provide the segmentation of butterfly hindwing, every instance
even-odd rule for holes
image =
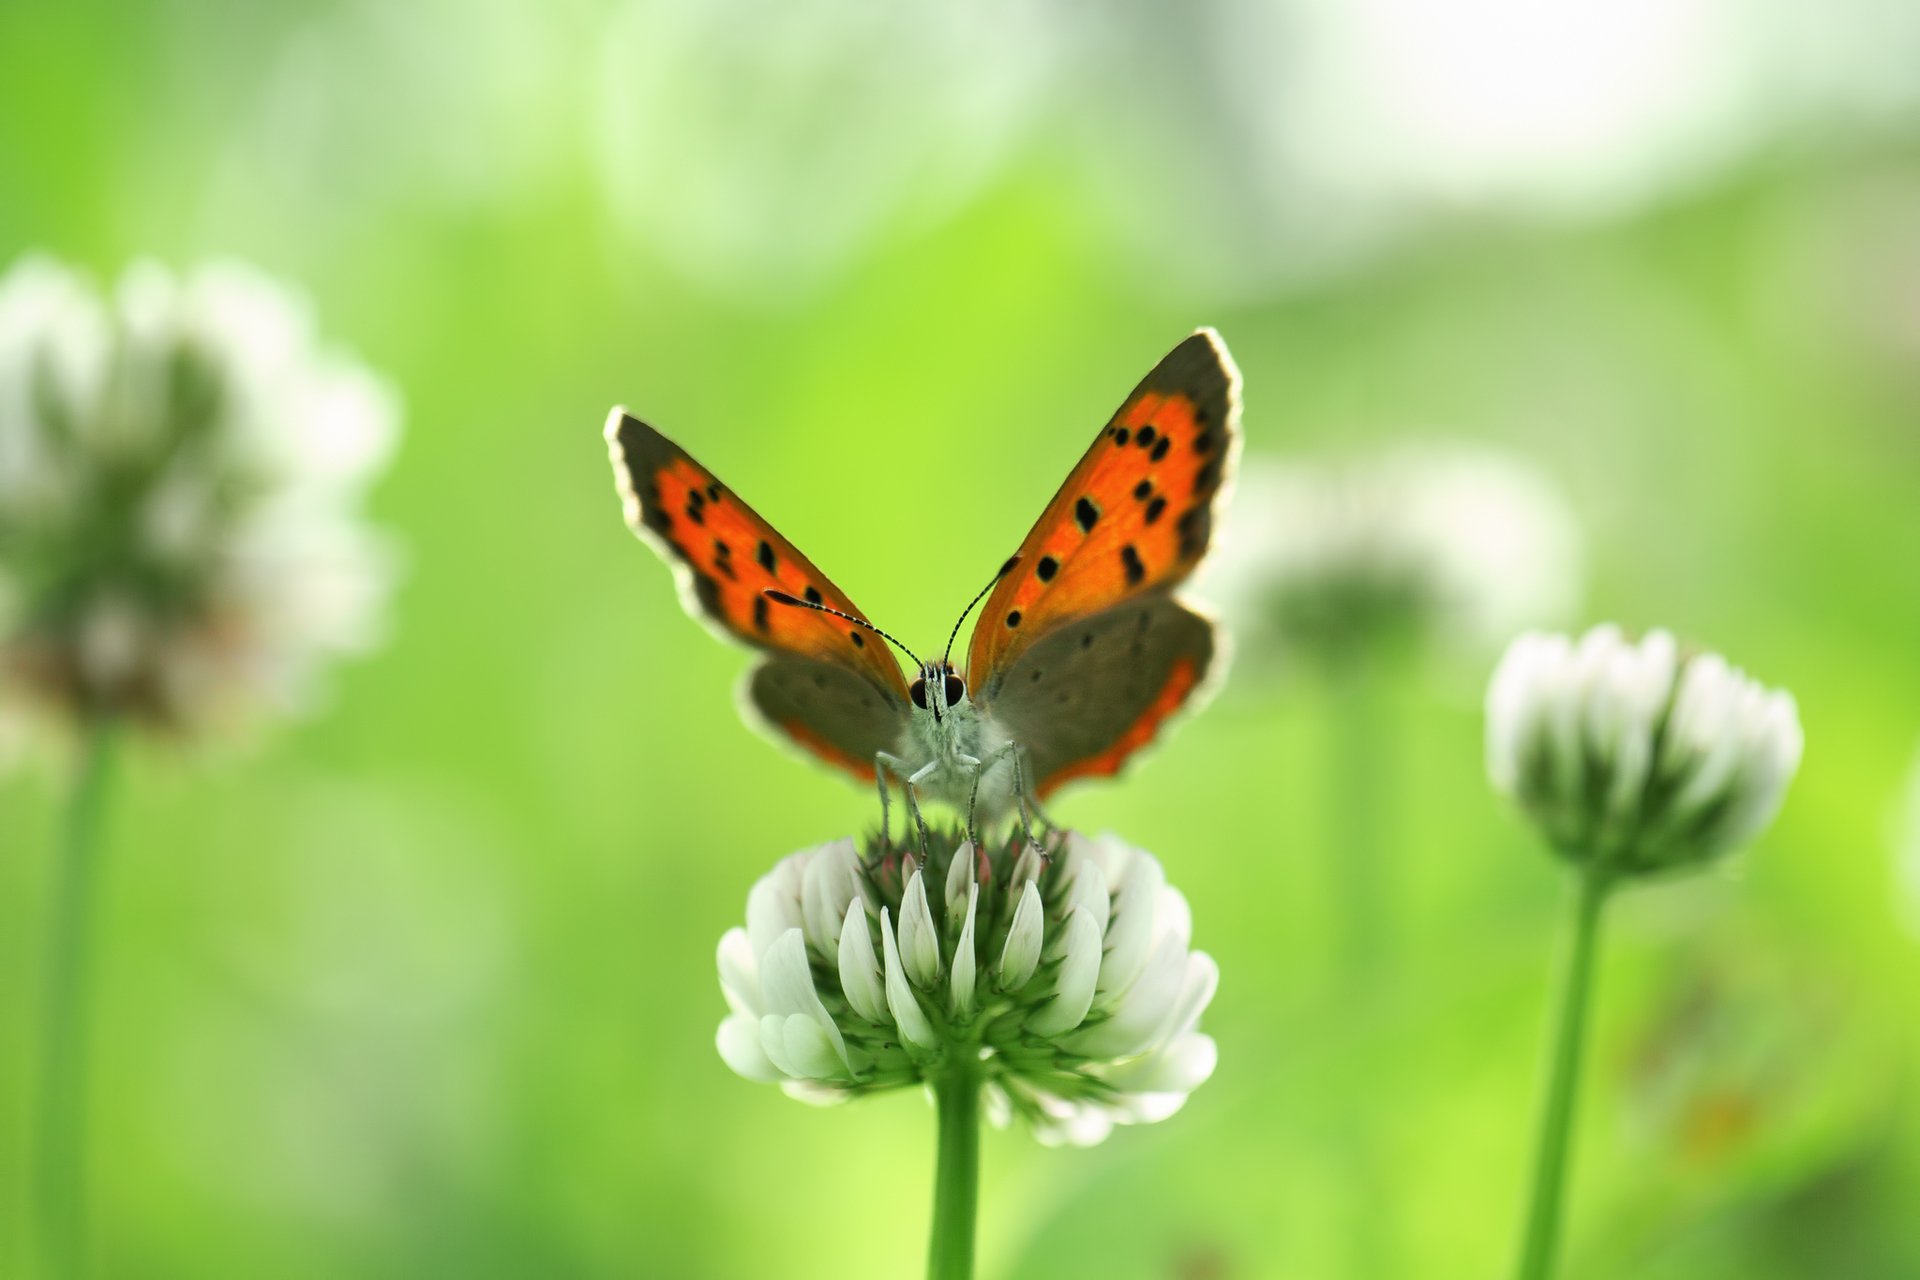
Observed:
[[[904,712],[880,696],[870,684],[845,669],[808,659],[773,655],[762,660],[749,674],[744,693],[755,712],[767,723],[826,762],[868,781],[874,777],[876,753],[896,747]]]
[[[1037,794],[1044,797],[1070,779],[1114,774],[1204,682],[1216,653],[1213,624],[1164,591],[1135,597],[1068,626],[1059,627],[1026,648],[1009,669],[992,711],[995,721],[1023,746]]]
[[[969,649],[969,679],[989,698],[1018,654],[1062,623],[1095,614],[1125,599],[1178,585],[1190,575],[1208,549],[1214,504],[1237,446],[1238,376],[1217,334],[1203,329],[1180,344],[1142,381],[1099,435],[1023,541],[1016,568],[1001,581],[982,610]]]
[[[853,602],[766,521],[681,448],[647,424],[616,408],[607,420],[606,436],[628,524],[676,567],[688,611],[734,639],[773,654],[751,677],[750,697],[773,725],[815,755],[857,774],[872,775],[872,751],[854,752],[876,736],[864,707],[867,698],[897,725],[906,717],[907,687],[897,664],[878,635],[824,612],[776,603],[764,593],[773,590],[865,619]],[[833,691],[826,700],[780,696],[783,690],[801,686]],[[849,729],[847,708],[861,704],[859,730]]]

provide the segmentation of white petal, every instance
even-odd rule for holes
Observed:
[[[1065,1046],[1090,1058],[1103,1059],[1122,1058],[1145,1052],[1158,1043],[1180,997],[1186,974],[1186,951],[1175,937],[1164,938],[1134,983],[1112,1002],[1108,1018],[1074,1034]],[[1096,1006],[1106,1003],[1106,995],[1096,995]]]
[[[940,1040],[917,1001],[906,976],[887,909],[882,907],[882,931],[885,972],[885,985],[888,1008],[904,1039],[922,1048],[931,1049],[938,1047]]]
[[[1104,939],[1110,916],[1111,904],[1109,881],[1105,869],[1088,853],[1093,843],[1084,839],[1079,842],[1079,852],[1072,859],[1073,878],[1068,890],[1066,906],[1069,913],[1077,909],[1086,912],[1097,934]],[[1056,939],[1051,955],[1058,956],[1069,939],[1064,932]]]
[[[786,1015],[769,1013],[760,1019],[758,1027],[761,1049],[776,1069],[786,1076],[797,1077],[803,1074],[788,1055],[785,1031]]]
[[[853,1095],[849,1090],[833,1085],[811,1080],[788,1080],[781,1083],[781,1091],[792,1099],[817,1107],[835,1106],[845,1102]]]
[[[732,1011],[756,1019],[764,1012],[757,974],[757,963],[745,930],[736,926],[724,933],[717,950],[717,963],[723,993]]]
[[[851,1065],[841,1032],[830,1016],[813,985],[811,967],[802,929],[792,928],[775,941],[763,957],[760,977],[762,996],[770,1016],[802,1015],[813,1021],[832,1045],[840,1061],[851,1070]],[[768,1054],[790,1074],[800,1074],[790,1069],[771,1048]],[[790,1045],[793,1037],[787,1036]]]
[[[969,884],[964,921],[956,946],[951,972],[951,1007],[957,1015],[969,1014],[974,1007],[976,990],[975,921],[978,893],[978,885]]]
[[[859,897],[859,858],[850,837],[816,849],[804,870],[803,910],[807,940],[816,953],[826,956],[836,954],[840,925],[845,918],[848,904]]]
[[[940,953],[938,933],[927,899],[923,871],[915,871],[907,884],[903,895],[899,927],[899,945],[908,976],[922,989],[932,990],[941,979],[943,970]]]
[[[879,964],[873,948],[863,902],[856,900],[849,903],[840,933],[838,948],[838,969],[843,993],[856,1014],[870,1022],[883,1023],[887,1020],[884,988]]]
[[[1105,940],[1106,952],[1098,978],[1098,989],[1105,996],[1117,996],[1127,991],[1139,975],[1157,941],[1157,910],[1160,893],[1165,884],[1165,874],[1158,861],[1143,852],[1136,852],[1127,864],[1116,886],[1112,918]]]
[[[842,1079],[850,1070],[843,1057],[845,1047],[815,1020],[803,1014],[790,1014],[784,1020],[784,1030],[786,1057],[797,1069],[790,1073],[816,1080]]]
[[[982,1092],[983,1110],[990,1124],[999,1129],[1007,1129],[1013,1117],[1012,1105],[1004,1088],[997,1082],[990,1082],[984,1086]]]
[[[1209,1079],[1217,1065],[1217,1046],[1210,1036],[1195,1033],[1177,1038],[1156,1053],[1146,1055],[1104,1073],[1104,1078],[1116,1088],[1128,1093],[1184,1095]]]
[[[804,868],[811,854],[804,852],[787,856],[753,886],[747,901],[747,931],[755,956],[762,956],[786,930],[803,926],[803,915],[800,903]]]
[[[1075,907],[1069,916],[1064,933],[1064,956],[1055,987],[1055,994],[1027,1020],[1028,1029],[1041,1036],[1056,1036],[1078,1026],[1084,1018],[1092,1001],[1099,970],[1102,943],[1097,923],[1085,907]]]
[[[1165,1030],[1166,1039],[1175,1039],[1190,1033],[1217,991],[1219,976],[1218,964],[1206,952],[1192,952],[1187,956],[1185,976],[1178,1001]]]
[[[1008,882],[1011,891],[1026,883],[1036,882],[1045,868],[1045,860],[1038,846],[1031,842],[1027,842],[1016,860]]]
[[[1541,719],[1540,676],[1556,655],[1555,650],[1565,644],[1564,637],[1527,633],[1514,640],[1501,658],[1490,681],[1486,701],[1486,769],[1497,792],[1513,797],[1522,773],[1522,748]]]
[[[1022,986],[1032,977],[1040,957],[1044,940],[1044,908],[1035,883],[1028,879],[1021,892],[999,962],[999,984],[1002,990],[1015,990]]]
[[[773,1063],[761,1046],[759,1017],[736,1014],[723,1020],[716,1033],[716,1046],[725,1063],[740,1076],[756,1082],[769,1083],[781,1079],[782,1073]]]
[[[947,919],[951,925],[958,925],[967,908],[969,891],[975,882],[974,869],[976,858],[975,845],[969,840],[962,843],[954,853],[945,882],[944,901]]]
[[[1671,635],[1657,631],[1648,635],[1637,649],[1626,651],[1620,664],[1614,689],[1617,723],[1612,759],[1612,778],[1607,804],[1609,827],[1616,832],[1627,830],[1633,822],[1655,766],[1653,734],[1672,701],[1677,649]]]

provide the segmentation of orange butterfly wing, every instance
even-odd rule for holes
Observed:
[[[997,701],[1035,698],[1025,687],[1006,691],[1007,678],[1025,654],[1062,629],[1148,596],[1167,596],[1195,570],[1209,546],[1216,502],[1238,447],[1239,375],[1217,333],[1203,328],[1180,344],[1141,382],[1102,431],[1045,510],[1018,551],[1018,565],[997,585],[980,615],[969,647],[968,680],[992,715]],[[1183,642],[1162,652],[1149,651],[1157,684],[1092,741],[1080,734],[1076,757],[1037,762],[1037,790],[1044,794],[1072,777],[1114,773],[1199,686],[1212,656],[1211,627],[1171,599],[1143,616],[1177,623]]]
[[[778,656],[766,670],[800,673],[792,658],[832,667],[833,691],[847,707],[861,706],[871,726],[834,736],[799,718],[782,719],[753,686],[752,697],[787,736],[827,762],[871,779],[873,760],[849,744],[877,737],[894,714],[903,717],[909,693],[900,669],[880,637],[846,621],[815,610],[777,604],[763,593],[773,589],[865,620],[857,606],[764,519],[680,447],[647,424],[617,408],[609,416],[605,433],[628,525],[676,567],[685,608],[728,637]],[[870,686],[874,699],[842,678],[848,674]]]

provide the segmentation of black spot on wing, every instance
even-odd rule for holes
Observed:
[[[1142,479],[1133,488],[1133,496],[1138,500],[1146,500],[1151,494],[1153,489],[1152,482],[1146,479]]]
[[[769,631],[769,603],[767,597],[763,595],[757,595],[754,600],[753,613],[753,620],[756,630],[765,633]]]
[[[804,597],[810,604],[819,604],[823,602],[823,597],[820,591],[814,585],[807,585],[803,593]]]
[[[865,644],[864,637],[858,629],[849,631],[849,636],[851,641],[856,648],[864,648]]]
[[[1155,428],[1149,424],[1139,429],[1137,437],[1137,446],[1144,449],[1151,447],[1155,442],[1157,435]]]
[[[1139,553],[1134,545],[1128,544],[1121,549],[1121,558],[1127,582],[1131,585],[1137,585],[1145,579],[1146,568]]]
[[[775,553],[769,541],[762,539],[758,544],[756,551],[756,560],[767,573],[774,573],[776,566],[776,560]]]
[[[1167,504],[1165,497],[1155,497],[1147,506],[1144,516],[1145,522],[1150,525],[1156,522],[1164,512]]]
[[[1157,463],[1164,459],[1170,449],[1172,441],[1171,437],[1163,436],[1154,446],[1150,455],[1151,460]]]
[[[1114,429],[1114,438],[1116,446],[1123,447],[1128,444],[1130,436],[1130,430],[1126,427],[1122,426]]]
[[[1009,612],[1006,616],[1005,623],[1008,628],[1017,628],[1021,623],[1023,616],[1020,610],[1017,609]]]
[[[1210,532],[1211,518],[1209,509],[1203,504],[1197,504],[1180,515],[1177,525],[1180,539],[1180,555],[1186,559],[1195,559],[1205,550]]]
[[[1035,570],[1036,576],[1043,582],[1052,580],[1058,572],[1059,562],[1054,556],[1044,556],[1037,562]]]
[[[1075,520],[1083,533],[1091,533],[1101,515],[1100,509],[1087,495],[1082,495],[1076,502],[1074,510]]]

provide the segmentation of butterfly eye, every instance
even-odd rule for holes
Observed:
[[[926,697],[926,687],[924,679],[915,679],[910,686],[910,698],[914,705],[923,710],[929,709]]]
[[[946,700],[949,705],[957,704],[964,697],[965,687],[962,678],[955,674],[949,673],[945,677],[945,692]]]

